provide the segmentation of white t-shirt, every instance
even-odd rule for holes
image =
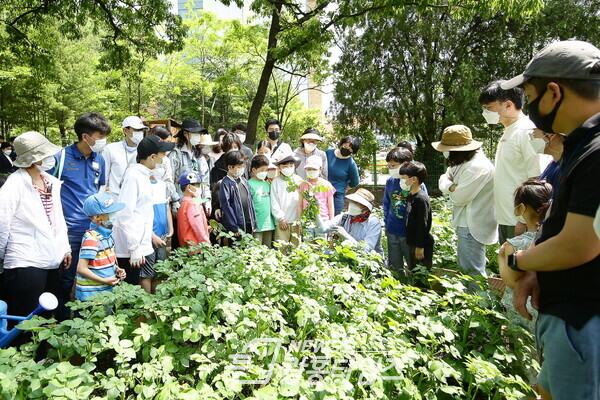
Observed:
[[[496,207],[497,224],[511,226],[515,226],[517,221],[514,215],[514,196],[515,190],[531,177],[537,177],[541,174],[540,156],[531,145],[531,135],[535,126],[528,117],[521,113],[520,118],[506,128],[498,144],[495,159],[494,199]]]
[[[108,186],[108,192],[115,201],[118,199],[121,186],[123,182],[124,174],[130,165],[136,164],[137,147],[131,147],[127,145],[125,140],[122,141],[111,143],[106,146],[102,153],[101,153],[105,160],[106,170],[106,182]]]

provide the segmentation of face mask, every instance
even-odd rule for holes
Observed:
[[[486,109],[484,109],[482,113],[482,115],[488,124],[498,124],[500,121],[500,116],[498,112],[494,112]]]
[[[310,179],[314,179],[318,177],[320,173],[320,171],[316,170],[307,170],[306,173],[307,178]]]
[[[188,187],[188,190],[192,196],[190,197],[196,197],[198,192],[198,189],[190,184]]]
[[[341,149],[340,147],[340,153],[343,157],[347,157],[351,155],[352,154],[350,150],[346,148],[342,147]]]
[[[406,179],[401,179],[400,182],[400,186],[402,190],[406,191],[410,191],[411,189],[411,185],[407,184]]]
[[[445,159],[448,159],[450,154],[450,152],[448,151],[444,151],[442,152]]]
[[[304,147],[308,152],[312,152],[317,148],[317,144],[315,143],[304,143]]]
[[[244,134],[237,134],[238,138],[242,144],[244,143],[246,139],[246,135]]]
[[[42,164],[38,167],[43,171],[47,171],[55,167],[56,162],[53,156],[48,156],[50,157],[47,157],[42,160]]]
[[[241,177],[244,173],[244,168],[240,168],[238,169],[234,169],[231,174],[235,179],[237,179]]]
[[[547,133],[555,133],[552,128],[553,123],[558,110],[564,98],[564,93],[560,89],[561,98],[550,113],[544,116],[540,115],[538,107],[541,100],[546,91],[545,89],[535,100],[529,103],[528,107],[529,117],[531,121],[535,124],[537,128]]]
[[[523,216],[524,214],[524,210],[520,215],[516,215],[516,217],[517,221],[523,224],[526,224],[526,221]],[[515,210],[519,207],[521,206],[519,205],[515,207]]]
[[[6,156],[10,156],[12,154],[12,150],[8,149],[10,150],[5,150],[4,153]]]
[[[268,175],[268,171],[263,171],[255,174],[256,178],[259,180],[264,180]]]
[[[277,140],[280,136],[280,131],[272,131],[268,133],[269,138],[272,140]]]
[[[116,213],[110,213],[109,215],[108,213],[109,219],[105,221],[103,221],[102,220],[101,225],[106,228],[110,230],[112,230],[116,221]]]
[[[546,143],[543,138],[532,138],[531,141],[531,146],[535,149],[536,153],[543,154],[546,147]]]
[[[350,203],[348,207],[348,213],[352,216],[357,216],[363,213],[363,211],[362,207],[357,205],[354,203]]]
[[[281,169],[281,172],[284,176],[289,177],[293,175],[294,171],[294,167],[288,167]]]
[[[203,146],[201,149],[201,154],[206,155],[210,154],[210,153],[212,149],[209,147]]]
[[[399,179],[400,175],[399,170],[400,170],[400,166],[397,166],[397,167],[389,169],[390,176],[395,179]]]
[[[130,131],[132,132],[132,136],[130,138],[133,143],[137,145],[140,143],[144,136],[143,135],[143,131]]]
[[[92,151],[93,152],[101,152],[104,148],[106,145],[107,141],[106,137],[105,139],[96,139],[94,145],[89,147]]]
[[[267,177],[270,179],[274,179],[277,175],[277,170],[269,170],[267,173]]]
[[[155,177],[154,178],[163,180],[166,170],[162,164],[156,164],[155,168],[152,170],[151,170],[150,174]]]
[[[190,135],[190,144],[193,146],[195,146],[199,144],[201,140],[201,138],[200,134],[195,134],[195,133]]]

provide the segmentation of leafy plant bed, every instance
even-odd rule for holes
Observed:
[[[155,267],[169,276],[151,296],[139,288],[124,284],[85,303],[74,303],[83,317],[53,325],[40,317],[27,322],[27,328],[33,332],[34,342],[0,352],[0,398],[113,399],[440,399],[518,399],[534,393],[522,378],[534,340],[523,328],[509,325],[501,312],[498,298],[468,294],[460,277],[429,277],[444,287],[444,294],[402,285],[379,267],[380,258],[340,244],[327,255],[325,245],[300,244],[285,256],[276,250],[269,250],[246,237],[233,248],[217,248],[205,244],[195,248],[196,254],[179,248],[170,260]],[[40,341],[47,341],[50,349],[44,363],[35,362],[33,357]]]

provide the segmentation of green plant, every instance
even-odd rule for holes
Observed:
[[[83,317],[53,325],[36,316],[23,327],[33,332],[34,341],[19,349],[0,350],[0,398],[180,399],[455,399],[517,399],[533,393],[523,379],[523,366],[532,362],[524,356],[533,346],[532,336],[522,329],[508,324],[495,297],[466,293],[467,278],[428,277],[443,290],[436,292],[403,285],[379,266],[379,257],[359,251],[359,247],[336,245],[330,250],[320,244],[304,243],[285,254],[263,247],[246,234],[234,247],[214,247],[208,244],[176,250],[169,260],[158,263],[155,268],[168,276],[152,296],[138,287],[123,284],[86,302],[76,302],[72,305]],[[40,342],[47,341],[50,347],[45,365],[32,361]]]

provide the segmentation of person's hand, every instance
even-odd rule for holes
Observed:
[[[285,230],[287,230],[289,227],[288,223],[283,219],[279,221],[279,225],[280,229]]]
[[[103,279],[103,283],[108,285],[113,286],[117,285],[121,281],[118,277],[114,276],[112,277],[108,277]]]
[[[123,269],[117,267],[116,271],[116,275],[121,281],[125,280],[126,276],[126,271]]]
[[[423,260],[425,256],[424,253],[424,248],[417,248],[419,247],[415,248],[415,258],[418,260]]]
[[[156,235],[153,235],[152,238],[152,242],[155,247],[164,247],[166,246],[166,242],[161,238]]]
[[[215,219],[219,222],[221,221],[222,217],[222,211],[220,209],[216,209],[214,215],[215,213]]]
[[[63,267],[65,270],[70,268],[72,260],[72,256],[71,253],[67,253],[66,255],[65,253],[62,263]]]
[[[332,232],[337,235],[344,238],[349,240],[353,240],[352,236],[341,226],[335,226],[332,228]]]
[[[137,249],[131,252],[130,259],[130,266],[133,268],[140,268],[142,264],[146,263],[144,257],[141,252],[141,249],[138,247]]]
[[[207,218],[209,218],[211,214],[212,209],[210,201],[204,203],[204,207]]]
[[[530,296],[531,298],[531,305],[537,310],[539,310],[539,298],[540,290],[536,272],[532,271],[528,271],[516,282],[513,293],[513,304],[518,313],[528,320],[532,320],[532,316],[527,309],[527,301]]]

